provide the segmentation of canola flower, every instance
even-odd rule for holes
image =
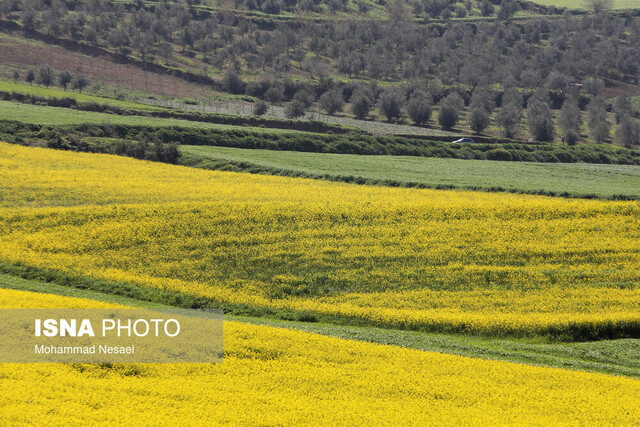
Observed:
[[[217,364],[114,364],[0,364],[0,425],[222,425],[495,425],[516,424],[539,425],[561,424],[632,425],[640,423],[640,381],[627,378],[477,359],[333,338],[304,332],[225,321],[225,360]],[[0,289],[0,308],[103,308],[114,305],[75,298]]]
[[[588,337],[606,337],[618,331],[634,336],[640,328],[640,206],[637,202],[571,200],[523,195],[367,187],[290,178],[205,171],[103,155],[72,153],[0,144],[0,178],[3,183],[0,204],[0,259],[82,275],[205,296],[227,304],[312,312],[401,328],[508,335],[562,334],[577,330]]]

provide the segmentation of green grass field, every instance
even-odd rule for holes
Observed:
[[[570,164],[510,162],[393,156],[368,156],[274,151],[268,150],[250,150],[204,146],[182,146],[181,150],[187,155],[228,161],[236,163],[246,162],[268,168],[299,172],[315,175],[352,176],[373,180],[389,180],[434,186],[443,185],[465,188],[476,187],[487,189],[495,187],[526,192],[567,192],[573,195],[595,194],[599,197],[609,197],[616,195],[640,197],[640,166],[610,165],[575,163]]]
[[[529,0],[535,3],[550,6],[563,7],[573,9],[588,9],[585,0]],[[640,8],[640,1],[636,0],[614,0],[614,9],[631,9]]]
[[[67,125],[89,123],[101,124],[106,123],[126,125],[150,126],[161,127],[174,126],[179,127],[223,130],[232,129],[253,130],[265,133],[303,133],[305,132],[276,129],[270,129],[242,126],[242,127],[194,121],[137,116],[127,116],[70,109],[18,103],[9,101],[0,101],[0,119],[5,120],[11,120],[34,124],[59,125]]]
[[[141,103],[132,102],[109,98],[78,93],[71,90],[65,91],[52,86],[48,88],[36,85],[30,85],[4,80],[0,80],[0,91],[15,92],[51,98],[72,98],[84,103],[94,102],[100,104],[105,104],[123,108],[129,108],[147,110],[159,110],[163,108]]]
[[[507,340],[385,329],[370,327],[340,325],[283,320],[265,317],[260,318],[229,315],[225,315],[225,320],[300,330],[351,340],[356,340],[412,348],[427,351],[434,351],[485,359],[501,360],[543,366],[551,366],[565,369],[582,370],[632,377],[640,379],[640,340],[634,339],[577,343],[539,344],[522,340]],[[91,290],[74,288],[54,283],[25,279],[12,275],[0,273],[0,288],[14,289],[88,299],[150,309],[167,309],[171,306]]]

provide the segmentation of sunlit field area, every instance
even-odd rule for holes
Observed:
[[[109,156],[69,153],[2,145],[3,181],[11,183],[2,195],[1,256],[5,261],[208,298],[238,310],[307,312],[344,321],[411,329],[517,336],[551,336],[563,339],[634,336],[638,331],[640,294],[637,288],[640,251],[638,203],[558,199],[532,196],[354,186],[309,180],[197,170]]]
[[[632,424],[640,420],[635,398],[640,392],[640,383],[633,379],[476,359],[331,338],[304,332],[226,322],[224,363],[175,365],[89,364],[0,364],[4,387],[0,391],[0,403],[3,424],[29,424],[88,423],[102,425],[118,422],[126,417],[128,423],[168,423],[187,422],[191,424],[231,423],[248,425],[306,423],[312,425],[343,423],[404,423],[408,419],[420,423],[428,423],[436,418],[458,423],[561,423],[570,412],[573,420],[591,423]],[[112,305],[74,298],[0,289],[0,308],[106,308]],[[610,405],[600,406],[604,398]]]
[[[584,10],[589,9],[588,1],[582,0],[559,0],[555,1],[551,0],[531,0],[532,2],[540,4],[549,6],[564,7],[571,9],[582,9]],[[613,0],[611,3],[615,9],[635,9],[640,8],[640,3],[636,0]]]
[[[118,425],[189,426],[367,426],[640,425],[640,0],[173,0],[169,2],[118,0],[0,0],[0,426]]]

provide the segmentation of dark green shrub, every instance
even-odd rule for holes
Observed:
[[[512,154],[508,151],[502,148],[496,148],[498,149],[493,149],[487,152],[486,157],[489,160],[507,161],[511,161],[514,159],[513,158]]]

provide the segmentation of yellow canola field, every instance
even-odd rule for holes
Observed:
[[[73,153],[0,144],[0,259],[87,276],[204,296],[232,305],[319,313],[396,327],[509,335],[551,334],[576,338],[614,336],[620,331],[634,336],[640,329],[640,204],[636,202],[573,200],[522,195],[369,187],[290,178],[205,171],[103,155]]]
[[[631,425],[640,423],[640,381],[626,378],[476,359],[338,339],[302,332],[225,321],[225,360],[218,364],[163,365],[21,364],[0,364],[0,424],[5,425],[219,425],[475,425],[518,424],[539,425],[560,424]],[[96,308],[110,305],[80,299],[0,289],[0,308]]]

